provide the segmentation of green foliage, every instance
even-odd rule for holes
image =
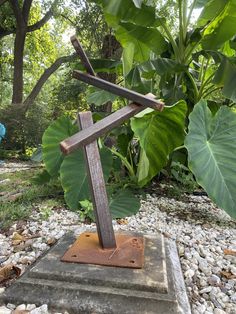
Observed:
[[[39,162],[38,163],[42,162],[42,148],[40,145],[39,147],[35,149],[31,155],[30,159],[35,162]]]
[[[44,170],[33,177],[32,180],[33,183],[38,185],[42,185],[49,182],[50,181],[52,177],[51,176],[47,171],[45,168]]]
[[[204,30],[202,44],[205,49],[216,49],[221,47],[224,43],[232,38],[236,33],[236,4],[234,0],[230,0],[228,1],[217,1],[220,5],[221,8],[213,19],[212,15],[211,21]],[[212,11],[216,13],[214,7],[211,7]],[[214,6],[216,1],[211,1]]]
[[[140,202],[138,198],[134,196],[134,195],[131,190],[126,189],[120,191],[111,197],[109,204],[109,205],[112,215],[113,218],[123,218],[137,213],[140,207]]]
[[[102,90],[96,90],[96,91],[88,95],[87,100],[90,105],[93,104],[97,105],[95,106],[100,106],[109,101],[113,101],[112,102],[117,98],[117,96],[106,91]]]
[[[151,180],[167,163],[169,154],[177,147],[183,143],[184,137],[185,119],[187,107],[184,101],[180,101],[180,102],[171,107],[165,107],[163,112],[158,112],[148,109],[147,115],[144,111],[132,118],[131,122],[131,126],[135,136],[138,137],[141,148],[141,152],[139,161],[137,174],[138,178],[138,183],[142,186]]]
[[[72,135],[76,132],[76,127],[72,123],[71,119],[67,116],[64,116],[59,118],[51,124],[45,132],[43,138],[43,156],[47,171],[45,171],[33,179],[35,183],[43,183],[48,180],[52,176],[56,176],[60,175],[60,181],[64,191],[65,200],[70,209],[76,211],[81,211],[82,218],[87,214],[91,220],[90,210],[88,209],[91,196],[88,186],[87,172],[83,152],[82,150],[78,150],[67,156],[63,156],[59,148],[59,143],[66,138]],[[140,205],[136,198],[130,191],[122,190],[116,196],[111,195],[111,210],[114,209],[113,215],[118,218],[138,212]],[[108,182],[113,166],[113,160],[111,151],[104,147],[100,149],[100,153],[104,176],[105,181]],[[129,206],[125,209],[121,209],[122,202],[129,205],[129,199],[133,201],[133,206]]]
[[[62,117],[53,122],[46,130],[43,136],[42,140],[43,154],[43,158],[46,168],[48,172],[51,176],[57,176],[62,162],[64,158],[63,154],[60,150],[60,145],[59,147],[60,142],[74,134],[78,129],[76,125],[73,125],[71,119],[67,116],[62,116]]]
[[[236,102],[236,91],[235,87],[236,81],[236,60],[234,59],[222,58],[222,60],[214,78],[213,82],[218,86],[223,87],[222,92],[225,97],[232,100],[235,104]]]
[[[144,93],[152,92],[158,98],[163,99],[166,105],[171,106],[179,100],[179,104],[172,108],[166,107],[161,114],[148,109],[132,119],[131,124],[135,139],[138,138],[140,147],[131,148],[136,152],[132,157],[122,154],[121,159],[130,173],[136,173],[138,183],[145,186],[169,161],[172,173],[177,181],[184,181],[186,175],[190,182],[194,177],[186,171],[185,164],[170,162],[174,155],[173,150],[184,143],[184,131],[190,119],[189,132],[186,141],[189,155],[190,167],[199,183],[204,187],[209,195],[223,208],[234,217],[235,173],[230,171],[235,161],[233,157],[234,141],[236,137],[234,125],[235,117],[232,110],[221,105],[235,106],[236,98],[235,90],[236,64],[235,38],[236,34],[236,6],[235,1],[214,0],[208,1],[167,1],[161,9],[163,3],[158,4],[154,1],[148,1],[149,6],[145,5],[143,1],[115,1],[97,0],[103,9],[107,22],[114,30],[117,38],[121,43],[124,49],[122,58],[124,81],[126,86],[139,92]],[[195,7],[203,9],[197,21],[193,22],[192,18]],[[176,20],[169,22],[167,17],[176,9]],[[203,106],[203,99],[208,100],[210,110]],[[187,102],[187,111],[184,107],[183,99]],[[132,147],[133,139],[127,147]],[[120,155],[119,142],[117,150]]]
[[[79,202],[79,203],[81,207],[80,212],[79,210],[80,218],[83,222],[84,221],[88,218],[93,221],[95,221],[95,218],[93,212],[93,206],[92,202],[88,201],[90,200],[85,199],[85,200]]]
[[[182,163],[173,161],[171,163],[170,170],[171,176],[179,183],[184,187],[188,189],[191,192],[198,186],[191,171],[190,171],[188,167],[184,166]]]
[[[63,162],[60,169],[60,174],[61,182],[64,192],[65,199],[68,206],[73,210],[77,210],[80,200],[90,199],[90,193],[88,184],[87,173],[86,165],[85,165],[83,152],[82,150],[78,150],[66,157]],[[105,180],[107,181],[111,170],[112,164],[112,156],[109,150],[104,148],[100,150],[101,159],[103,170]]]
[[[62,201],[59,197],[60,188],[57,183],[52,181],[48,184],[44,184],[40,186],[32,184],[33,177],[36,177],[41,170],[35,167],[29,170],[1,174],[1,180],[7,179],[10,180],[1,186],[1,193],[0,200],[1,204],[0,209],[0,229],[1,231],[10,226],[15,222],[21,220],[27,220],[32,213],[32,209],[36,212],[42,210],[41,218],[47,219],[48,215],[52,210],[53,207],[63,205]],[[14,197],[20,193],[21,197]]]
[[[214,117],[207,106],[207,102],[202,100],[195,107],[189,117],[190,121],[189,128],[189,132],[185,140],[185,144],[189,154],[189,166],[195,176],[198,183],[205,189],[208,194],[215,202],[219,206],[227,211],[229,215],[236,218],[236,187],[235,183],[236,171],[235,167],[236,159],[235,155],[236,145],[236,113],[227,107],[221,107]]]

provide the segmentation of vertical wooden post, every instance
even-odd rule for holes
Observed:
[[[99,152],[97,142],[96,140],[89,144],[84,147],[84,153],[87,167],[88,179],[90,186],[96,221],[97,229],[99,240],[101,247],[105,249],[112,248],[116,248],[116,243],[109,206],[108,201],[105,184]],[[81,129],[85,129],[93,125],[92,115],[90,111],[86,112],[79,113],[78,118],[78,123]]]

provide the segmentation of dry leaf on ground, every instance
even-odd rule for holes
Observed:
[[[9,264],[1,268],[0,269],[0,283],[4,282],[15,277],[19,277],[21,272],[21,270],[20,268],[13,265],[13,264]]]
[[[221,271],[220,274],[226,278],[229,279],[235,279],[236,277],[236,275],[232,274],[232,272],[228,271]]]
[[[117,223],[121,225],[127,225],[128,224],[128,220],[126,219],[117,219]]]
[[[225,255],[229,255],[236,256],[236,251],[234,250],[228,249],[224,249],[224,253]]]
[[[24,241],[25,240],[23,236],[17,232],[14,232],[12,237],[12,241]]]

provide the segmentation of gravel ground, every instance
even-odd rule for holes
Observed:
[[[183,195],[184,201],[178,201],[151,193],[146,195],[146,199],[141,201],[142,205],[138,214],[123,220],[113,222],[115,230],[133,230],[148,233],[160,232],[165,236],[176,241],[178,249],[188,295],[192,308],[192,313],[236,314],[236,221],[231,220],[227,214],[218,208],[205,196],[195,196]],[[0,234],[0,267],[12,263],[21,269],[22,273],[32,263],[58,239],[62,237],[69,230],[78,234],[89,228],[94,228],[94,224],[86,225],[80,222],[77,215],[62,208],[57,208],[45,222],[37,211],[33,213],[27,222],[20,222],[12,226],[8,234]],[[51,313],[45,304],[40,307],[31,304],[16,306],[10,304],[0,307],[0,314],[19,314],[23,313],[40,314]],[[4,288],[0,288],[0,293],[4,291]]]

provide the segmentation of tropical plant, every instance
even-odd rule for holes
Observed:
[[[64,156],[60,150],[59,143],[66,138],[79,131],[77,125],[73,124],[73,119],[67,116],[62,116],[52,123],[45,131],[42,142],[43,158],[46,169],[34,179],[35,183],[41,184],[46,182],[52,178],[59,178],[64,191],[65,201],[70,209],[81,213],[81,217],[85,218],[84,215],[86,215],[92,219],[90,202],[91,204],[91,197],[88,185],[88,183],[86,167],[82,150],[78,150],[68,156]],[[109,197],[109,202],[111,213],[114,218],[122,218],[133,214],[137,212],[140,206],[140,202],[131,191],[131,190],[124,187],[115,191],[111,184],[108,183],[113,164],[113,160],[111,152],[104,146],[101,146],[100,152],[104,176],[105,181],[108,185]]]
[[[161,169],[167,162],[171,152],[183,143],[185,129],[188,129],[188,119],[190,119],[189,134],[185,142],[189,155],[190,167],[199,183],[203,186],[216,203],[227,211],[231,216],[236,217],[236,213],[232,194],[235,190],[235,177],[228,178],[227,162],[230,161],[232,167],[236,164],[236,159],[233,155],[233,145],[236,135],[234,127],[230,127],[236,119],[234,111],[222,105],[234,106],[236,98],[235,80],[236,76],[236,39],[236,4],[234,0],[212,0],[208,1],[198,0],[178,0],[175,6],[177,18],[175,22],[176,27],[172,28],[173,20],[169,23],[165,16],[158,6],[155,1],[115,0],[92,0],[102,6],[106,21],[113,29],[116,37],[123,47],[122,61],[124,82],[125,86],[143,93],[151,92],[165,100],[166,108],[162,114],[147,110],[132,119],[131,124],[135,139],[139,139],[140,149],[139,157],[136,161],[138,182],[143,185],[150,181]],[[200,161],[207,160],[211,155],[214,166],[204,168]],[[211,182],[212,177],[217,178],[217,187],[214,191]],[[225,124],[225,131],[216,124],[223,119]],[[208,136],[204,148],[200,146],[203,136]],[[201,10],[199,17],[194,21],[194,16],[196,9]],[[221,116],[227,115],[231,117],[227,122]],[[208,100],[209,110],[201,99]],[[215,139],[218,131],[222,142]],[[223,156],[222,141],[226,144]],[[193,122],[198,118],[201,129],[198,124]],[[210,110],[215,117],[210,118]],[[203,117],[205,122],[204,129],[202,123]],[[202,176],[202,167],[206,171]],[[205,112],[205,116],[199,113],[201,111]],[[225,168],[218,167],[223,163]],[[187,105],[186,111],[183,99]],[[199,154],[195,153],[199,148]]]

